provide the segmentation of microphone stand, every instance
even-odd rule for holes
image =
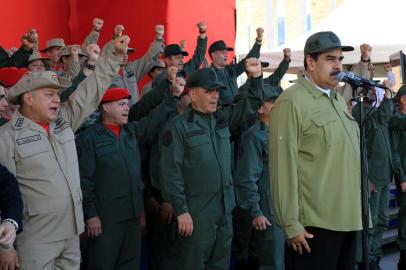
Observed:
[[[368,242],[369,220],[369,185],[367,175],[368,175],[367,158],[366,140],[365,135],[364,112],[364,97],[363,93],[357,94],[357,88],[361,86],[361,83],[350,82],[353,92],[353,96],[352,100],[357,102],[360,106],[359,116],[360,122],[360,138],[361,168],[361,195],[362,217],[362,223],[363,227],[362,234],[362,270],[369,270],[369,253]]]

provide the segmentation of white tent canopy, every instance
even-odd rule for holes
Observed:
[[[406,1],[402,0],[347,0],[339,7],[324,21],[314,29],[293,42],[268,51],[261,54],[261,60],[266,61],[270,63],[269,70],[274,70],[282,59],[283,55],[282,48],[291,48],[292,52],[291,72],[296,72],[298,68],[303,67],[303,49],[306,39],[315,32],[324,31],[332,31],[338,35],[343,45],[350,45],[356,49],[352,52],[344,52],[344,64],[353,64],[359,61],[360,57],[359,46],[363,43],[369,43],[373,48],[371,59],[375,63],[385,63],[389,62],[389,56],[397,51],[406,49],[406,39],[403,16],[406,16]]]

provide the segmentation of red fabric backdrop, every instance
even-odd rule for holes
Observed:
[[[191,55],[195,47],[198,31],[195,24],[203,19],[207,24],[209,43],[219,39],[224,39],[229,46],[234,46],[236,26],[235,17],[235,0],[122,0],[118,1],[114,0],[22,0],[16,1],[2,0],[2,16],[0,16],[0,44],[3,48],[20,47],[20,36],[30,28],[36,28],[40,38],[40,48],[44,47],[46,40],[56,37],[63,37],[67,44],[80,44],[92,28],[92,21],[95,16],[101,18],[105,21],[99,42],[102,45],[111,38],[115,24],[123,24],[125,28],[124,33],[131,37],[130,46],[136,48],[136,52],[129,59],[135,59],[145,53],[154,37],[154,25],[159,24],[165,25],[165,44],[176,43],[183,39],[187,40],[187,50]]]

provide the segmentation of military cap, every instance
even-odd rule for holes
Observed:
[[[164,49],[164,56],[166,57],[178,55],[188,56],[188,54],[187,52],[182,50],[178,44],[168,44]]]
[[[32,62],[36,60],[42,60],[45,66],[49,66],[51,65],[51,61],[47,56],[42,54],[39,52],[35,52],[31,54],[31,55],[27,61],[27,65],[25,66],[29,67],[27,66]]]
[[[27,73],[29,71],[25,68],[23,68],[19,69],[15,67],[8,67],[6,68],[1,68],[0,71],[0,80],[3,86],[8,87],[8,88],[11,87],[17,83],[23,76],[23,75]]]
[[[114,88],[109,88],[105,93],[101,101],[101,104],[105,103],[119,100],[123,99],[127,99],[131,98],[131,96],[129,90],[125,88],[113,87]]]
[[[199,87],[203,88],[207,90],[215,90],[226,89],[226,88],[218,79],[216,72],[211,68],[204,68],[195,71],[191,73],[187,80],[186,86],[190,89]]]
[[[19,102],[19,96],[27,92],[43,88],[47,88],[60,89],[70,87],[72,83],[68,80],[57,76],[56,72],[48,71],[42,72],[32,72],[28,73],[21,78],[10,90],[8,96],[8,100],[13,104],[17,105]]]
[[[222,40],[220,40],[213,42],[210,46],[208,51],[210,55],[213,51],[223,50],[231,51],[235,50],[231,47],[228,47],[224,41]]]
[[[402,85],[396,94],[396,97],[400,97],[406,95],[406,85]]]
[[[336,34],[330,31],[325,31],[327,32],[318,32],[310,36],[306,41],[304,49],[304,55],[307,55],[315,53],[321,53],[329,51],[340,48],[343,51],[352,51],[355,49],[351,46],[345,46],[341,45],[341,41],[340,40]]]
[[[261,66],[265,68],[269,66],[269,62],[262,62],[261,60]]]
[[[64,40],[61,38],[57,38],[49,40],[48,40],[46,44],[46,46],[45,48],[41,50],[41,52],[45,52],[50,49],[54,47],[64,47],[65,45]]]
[[[70,56],[71,54],[70,50],[69,49],[70,47],[75,46],[80,46],[78,45],[70,45],[62,47],[61,48],[59,54],[59,61],[62,61],[62,56]],[[87,54],[81,51],[83,50],[79,47],[78,50],[78,55],[81,57],[87,57]]]

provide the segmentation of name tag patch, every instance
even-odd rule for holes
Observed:
[[[38,134],[36,135],[35,135],[19,139],[16,140],[17,144],[20,145],[21,145],[41,140],[41,136]]]

